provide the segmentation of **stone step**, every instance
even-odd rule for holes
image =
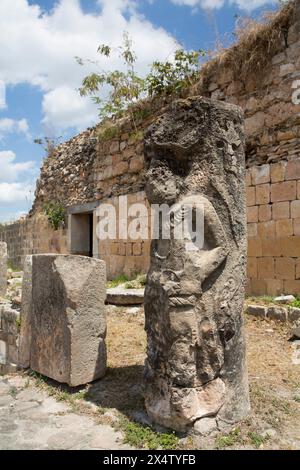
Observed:
[[[119,287],[111,288],[107,289],[106,303],[116,305],[139,305],[144,303],[144,289],[127,289]]]

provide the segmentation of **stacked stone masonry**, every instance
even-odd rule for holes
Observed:
[[[0,297],[5,295],[7,287],[7,244],[4,242],[0,242]]]
[[[289,10],[288,21],[282,24],[280,43],[272,55],[268,57],[268,64],[261,71],[244,75],[234,70],[234,66],[217,58],[211,62],[208,74],[203,71],[198,84],[190,91],[190,95],[198,95],[239,105],[245,113],[247,179],[247,191],[249,242],[248,293],[259,294],[289,293],[300,294],[299,262],[300,258],[299,234],[300,230],[299,204],[300,119],[300,0],[295,0]],[[105,132],[100,125],[88,130],[61,145],[45,160],[37,186],[35,202],[29,218],[0,228],[0,240],[8,243],[9,261],[19,267],[24,261],[25,255],[35,253],[71,253],[68,226],[54,233],[43,215],[43,202],[54,200],[63,202],[68,209],[81,204],[115,201],[118,196],[129,194],[143,202],[145,183],[145,167],[143,143],[143,132],[154,120],[164,112],[166,102],[161,98],[157,104],[146,105],[137,131],[126,118]],[[93,255],[107,261],[107,275],[111,278],[124,272],[131,277],[135,272],[146,271],[149,265],[149,243],[118,240],[112,244],[102,243],[94,246]],[[249,56],[253,52],[249,43]],[[275,28],[277,23],[276,17],[273,22]]]
[[[4,302],[0,302],[0,375],[14,372],[17,370],[19,361],[19,344],[20,322],[20,312],[13,307],[11,303],[2,301]]]
[[[248,288],[251,293],[257,295],[278,295],[285,293],[299,295],[300,290],[300,159],[285,161],[258,166],[254,166],[247,170],[246,182],[247,186],[248,250]]]

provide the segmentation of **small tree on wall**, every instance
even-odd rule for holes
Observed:
[[[53,202],[53,201],[44,204],[44,212],[47,217],[49,222],[51,226],[55,231],[62,227],[64,225],[65,219],[65,209],[63,205],[59,202]]]
[[[57,145],[61,142],[62,137],[60,136],[58,137],[52,138],[48,137],[36,138],[34,139],[34,143],[39,145],[43,147],[43,148],[46,152],[47,156],[50,157],[54,155],[55,149]]]
[[[125,112],[129,111],[133,123],[136,127],[135,114],[133,110],[134,105],[142,98],[179,93],[194,82],[198,76],[200,60],[206,53],[202,50],[192,51],[188,52],[183,49],[176,50],[173,60],[163,62],[155,61],[152,65],[149,73],[144,77],[139,76],[135,69],[137,57],[132,47],[132,42],[126,31],[123,36],[123,43],[119,48],[115,49],[103,44],[98,47],[98,53],[103,56],[109,59],[114,52],[123,59],[125,67],[125,71],[115,70],[107,72],[95,72],[85,77],[79,90],[81,96],[91,96],[94,103],[98,106],[101,119],[107,119],[113,117],[121,117]],[[97,65],[94,61],[86,61],[76,56],[77,62],[82,66],[87,62]],[[102,98],[107,92],[107,87],[109,91],[106,99]]]

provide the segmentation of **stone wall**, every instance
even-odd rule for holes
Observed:
[[[249,293],[270,293],[280,291],[300,294],[299,273],[300,242],[298,214],[299,186],[297,172],[294,179],[290,179],[290,173],[282,177],[271,176],[282,167],[292,168],[300,158],[300,102],[294,99],[300,79],[300,0],[295,0],[264,27],[259,28],[257,33],[249,35],[249,39],[221,54],[206,65],[201,72],[198,84],[189,91],[189,95],[200,95],[240,105],[245,113],[248,199],[249,243]],[[162,113],[167,100],[160,99],[153,103],[144,103],[135,129],[128,118],[112,124],[109,128],[100,125],[86,131],[60,146],[45,160],[37,186],[35,202],[29,218],[0,229],[0,240],[8,242],[9,260],[19,266],[25,254],[49,252],[67,252],[67,229],[55,232],[41,222],[43,202],[54,200],[62,202],[68,207],[111,199],[124,194],[142,194],[145,184],[143,145],[143,131],[158,116]],[[125,271],[129,274],[148,268],[147,245],[118,240],[110,245],[100,243],[94,250],[94,255],[105,259],[108,264],[108,278]],[[243,68],[257,52],[258,47],[265,61],[264,66],[253,71]],[[262,249],[272,238],[282,249],[274,254]],[[255,176],[265,172],[270,175],[265,183]],[[276,36],[275,46],[270,37]],[[282,265],[289,263],[290,269]],[[295,273],[293,280],[291,272]]]
[[[14,269],[22,269],[25,257],[29,254],[48,253],[53,253],[64,254],[68,252],[67,245],[67,226],[54,232],[46,218],[42,213],[38,213],[29,218],[25,218],[11,224],[2,225],[0,231],[0,241],[4,241],[7,243],[8,259],[8,266]]]
[[[130,238],[123,240],[118,239],[114,241],[108,240],[98,242],[98,256],[106,262],[107,271],[111,279],[123,273],[128,277],[131,278],[137,274],[147,272],[149,266],[150,260],[150,210],[147,222],[149,227],[148,234],[148,240],[144,240],[140,239],[134,240]],[[137,193],[129,194],[127,198],[128,208],[134,204],[143,203],[149,210],[149,205],[144,190]],[[119,219],[119,197],[113,197],[102,202],[109,203],[115,207],[117,216]],[[129,217],[127,221],[128,227],[132,219]]]
[[[7,244],[2,242],[0,242],[0,297],[5,295],[7,287]]]
[[[272,296],[284,293],[299,295],[300,291],[300,158],[295,160],[286,161],[258,166],[254,166],[247,171],[248,239],[248,264],[249,292],[258,295],[268,294]]]
[[[7,302],[0,302],[0,375],[14,372],[17,370],[19,361],[19,344],[20,322],[20,313],[17,309],[13,308],[11,304]]]

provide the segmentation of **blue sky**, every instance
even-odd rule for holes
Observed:
[[[145,73],[154,60],[164,60],[175,51],[179,43],[188,49],[213,49],[218,40],[229,45],[237,16],[257,16],[264,10],[277,7],[277,0],[64,0],[0,0],[0,206],[0,222],[11,220],[28,211],[32,202],[35,183],[44,155],[43,148],[33,143],[34,138],[46,136],[66,139],[97,122],[97,110],[90,100],[81,98],[77,91],[82,79],[91,69],[79,67],[73,56],[96,59],[97,46],[103,42],[117,46],[121,43],[123,31],[128,31],[133,40],[138,57],[137,68],[140,73]],[[121,68],[117,60],[110,64],[107,60],[99,65],[104,68]]]

